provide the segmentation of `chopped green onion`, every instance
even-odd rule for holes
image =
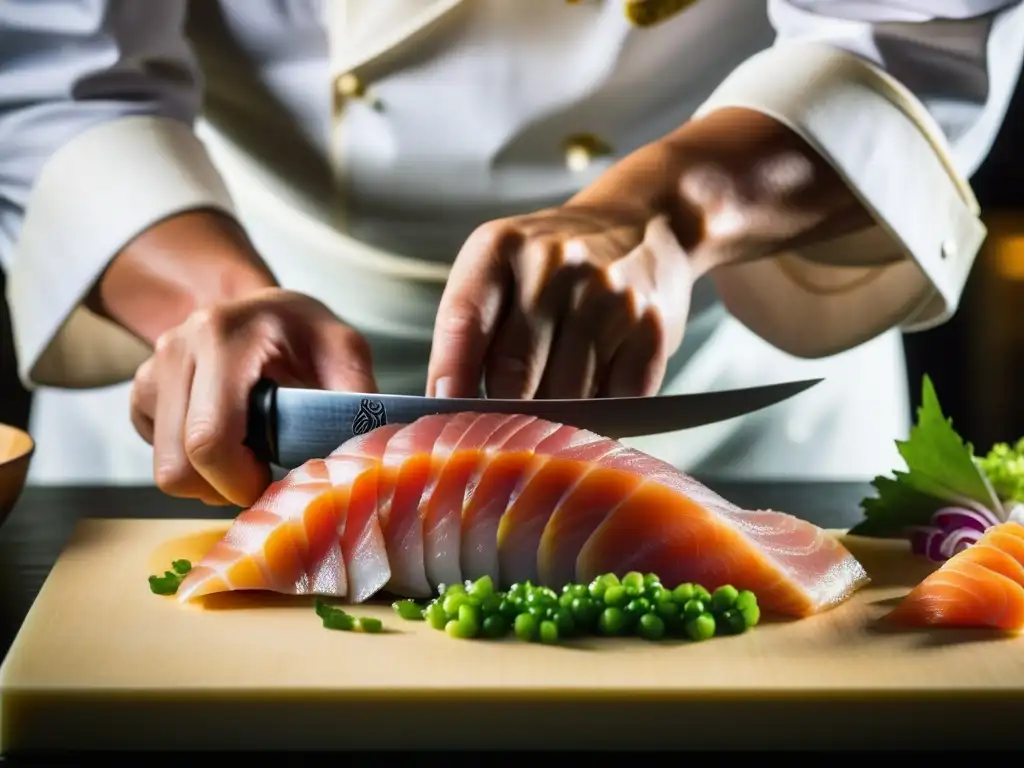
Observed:
[[[443,630],[453,638],[467,639],[480,637],[499,639],[511,633],[520,641],[553,644],[575,637],[594,634],[617,637],[632,635],[651,641],[679,635],[695,641],[742,633],[757,625],[761,616],[755,593],[724,584],[710,592],[700,584],[684,583],[668,589],[656,574],[631,571],[620,578],[615,574],[600,575],[587,584],[568,583],[558,591],[526,581],[514,584],[502,593],[489,576],[437,588],[439,595],[422,608],[413,600],[399,600],[392,605],[398,615],[409,620],[422,620],[435,630]],[[363,631],[382,631],[379,621],[347,618]],[[345,625],[347,620],[333,617],[330,621]]]
[[[425,617],[424,609],[411,600],[401,600],[392,604],[393,608],[400,617],[406,620],[423,620]]]

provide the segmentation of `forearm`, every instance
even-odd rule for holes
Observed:
[[[240,226],[228,216],[216,211],[196,210],[175,215],[151,227],[131,241],[114,259],[91,291],[86,303],[89,309],[118,324],[151,344],[165,331],[180,324],[195,310],[276,285],[276,280],[254,249]]]
[[[729,264],[754,260],[816,241],[830,239],[868,226],[872,219],[831,166],[819,154],[790,129],[766,115],[747,109],[727,108],[688,122],[671,134],[629,155],[571,201],[570,205],[604,204],[642,206],[653,215],[666,215],[698,274]]]

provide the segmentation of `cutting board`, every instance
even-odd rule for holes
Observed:
[[[372,635],[324,630],[309,599],[254,594],[225,596],[202,607],[188,607],[150,592],[146,578],[179,557],[197,561],[227,527],[206,520],[83,520],[45,584],[0,671],[0,749],[295,749],[476,747],[507,748],[588,746],[592,748],[898,746],[978,746],[1017,737],[1024,706],[1024,642],[980,631],[882,632],[874,621],[934,567],[910,555],[904,543],[851,538],[846,541],[874,579],[871,586],[831,612],[796,622],[766,622],[747,634],[700,643],[597,639],[563,647],[507,641],[455,640],[418,622],[400,620],[387,604],[350,608],[351,614],[380,616],[390,632]]]

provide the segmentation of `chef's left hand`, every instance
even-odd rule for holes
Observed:
[[[660,389],[667,359],[681,344],[695,274],[691,260],[674,235],[667,219],[642,208],[597,205],[571,206],[485,223],[470,236],[455,260],[436,318],[428,381],[428,395],[447,397],[477,397],[482,378],[489,398],[573,398],[653,395]]]

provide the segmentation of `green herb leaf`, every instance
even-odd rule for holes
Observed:
[[[1004,500],[1024,503],[1024,437],[1012,447],[1005,443],[996,444],[984,458],[978,460],[979,465],[988,477],[999,497]]]
[[[150,575],[149,580],[150,590],[155,594],[166,596],[176,594],[182,580],[182,576],[167,570],[163,576]]]
[[[862,502],[866,520],[851,529],[850,534],[877,537],[902,535],[908,527],[929,524],[932,514],[941,507],[951,504],[981,505],[995,511],[1000,510],[1000,504],[974,456],[972,445],[964,442],[954,429],[951,420],[944,416],[930,377],[924,376],[922,391],[922,404],[917,413],[917,422],[906,441],[897,441],[898,450],[906,463],[908,472],[895,472],[893,478],[879,477],[872,483],[879,494]]]

